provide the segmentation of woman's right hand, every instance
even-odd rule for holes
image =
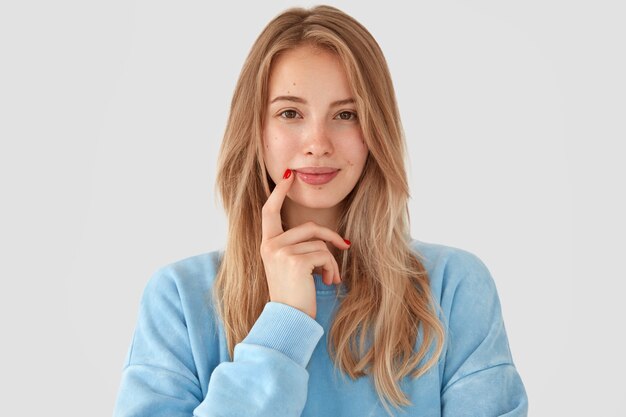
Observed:
[[[337,263],[325,242],[330,242],[343,251],[350,247],[338,233],[311,221],[292,228],[285,232],[282,227],[281,206],[296,176],[288,169],[285,174],[292,174],[278,182],[262,209],[262,241],[260,250],[265,269],[271,301],[287,304],[304,312],[312,318],[316,318],[316,292],[312,273],[316,267],[322,267],[322,278],[325,285],[339,284],[341,280]]]

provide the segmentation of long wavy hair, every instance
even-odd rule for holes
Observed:
[[[369,152],[361,178],[343,202],[338,233],[352,240],[351,248],[336,255],[341,275],[347,291],[343,294],[329,333],[327,349],[336,367],[353,379],[371,375],[380,400],[389,413],[387,402],[396,408],[412,404],[400,387],[400,380],[409,374],[414,378],[421,376],[437,363],[444,346],[444,329],[437,315],[440,307],[433,299],[422,256],[411,249],[408,204],[409,192],[405,168],[406,146],[391,78],[384,55],[372,35],[355,19],[332,6],[319,6],[309,9],[291,8],[274,18],[261,33],[250,50],[237,82],[219,155],[216,182],[228,220],[228,238],[214,285],[213,298],[219,317],[223,322],[229,353],[232,359],[235,345],[244,339],[270,299],[260,248],[262,237],[261,210],[275,185],[266,170],[263,157],[262,135],[268,95],[268,81],[273,60],[279,53],[307,44],[326,49],[337,55],[343,64],[355,99],[360,125]]]

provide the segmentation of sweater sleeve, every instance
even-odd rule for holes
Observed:
[[[461,265],[457,264],[454,273],[461,277],[447,292],[444,298],[450,309],[448,321],[448,338],[442,388],[442,416],[447,417],[479,416],[490,417],[500,416],[515,417],[527,416],[527,397],[523,383],[513,363],[502,315],[500,303],[494,281],[485,265],[473,254],[465,251]]]
[[[210,417],[217,416],[300,416],[307,398],[308,374],[306,368],[314,349],[323,333],[323,328],[306,314],[288,305],[270,302],[266,306],[246,338],[235,346],[233,361],[220,363],[212,371],[204,397],[193,355],[206,355],[210,353],[192,351],[187,317],[194,314],[181,300],[176,280],[167,271],[160,271],[150,280],[143,293],[137,323],[125,363],[114,411],[114,417]]]

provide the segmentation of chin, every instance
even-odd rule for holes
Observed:
[[[321,198],[313,196],[308,196],[304,198],[301,196],[297,196],[294,198],[289,198],[294,204],[305,208],[316,209],[326,209],[336,207],[343,200],[336,198]]]

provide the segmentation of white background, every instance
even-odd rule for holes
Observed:
[[[268,21],[289,6],[316,4],[309,2],[107,1],[11,1],[0,5],[0,152],[2,289],[0,293],[2,415],[111,416],[144,284],[156,268],[182,258],[220,248],[225,241],[224,215],[214,195],[215,164],[236,79],[251,45]],[[420,240],[460,247],[478,255],[489,266],[498,288],[513,356],[528,392],[531,416],[624,416],[624,286],[625,180],[624,154],[626,101],[625,8],[621,1],[442,1],[386,2],[339,1],[330,3],[353,15],[371,31],[386,55],[395,85],[410,153],[412,236]]]

